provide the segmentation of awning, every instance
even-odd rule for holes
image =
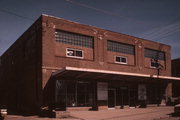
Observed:
[[[135,73],[125,72],[112,71],[106,70],[90,69],[84,68],[70,67],[67,67],[63,68],[59,70],[58,70],[53,73],[52,74],[53,77],[60,77],[58,76],[64,77],[68,77],[78,79],[85,78],[89,79],[87,78],[100,79],[114,79],[116,80],[124,78],[136,78],[151,79],[149,78],[153,79],[157,79],[170,80],[180,80],[180,78],[179,77],[163,76],[152,75],[144,74]]]

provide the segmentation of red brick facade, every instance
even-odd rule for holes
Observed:
[[[147,48],[156,50],[161,51],[165,53],[165,60],[158,61],[164,66],[160,72],[160,76],[171,76],[171,47],[167,45],[155,42],[150,41],[135,37],[102,29],[69,21],[62,19],[45,15],[43,15],[10,47],[1,57],[0,82],[1,87],[1,91],[6,91],[0,94],[4,97],[4,102],[1,98],[0,102],[11,108],[29,112],[34,110],[36,111],[43,106],[44,102],[43,94],[43,90],[52,76],[52,73],[65,67],[71,67],[92,69],[124,72],[131,73],[146,74],[152,76],[157,74],[157,69],[151,68],[150,65],[151,59],[144,56],[144,49]],[[93,37],[94,43],[94,48],[89,48],[61,43],[55,41],[55,30],[61,30],[76,33]],[[126,54],[109,51],[107,49],[107,41],[110,40],[122,43],[133,45],[135,49],[135,54],[133,55]],[[83,50],[85,58],[81,59],[66,57],[66,48],[70,48]],[[128,64],[117,64],[114,60],[114,56],[125,56],[128,60]]]

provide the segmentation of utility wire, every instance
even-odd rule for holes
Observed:
[[[32,21],[34,21],[34,19],[24,16],[18,14],[4,9],[0,8],[0,12],[6,13],[12,15],[13,15],[20,18]]]
[[[150,30],[140,34],[137,36],[141,36],[141,38],[147,38],[151,39],[152,37],[155,38],[166,34],[166,33],[170,34],[171,33],[172,34],[178,31],[180,24],[179,20],[180,20],[179,18],[175,20],[172,20],[175,22],[172,22],[169,24],[165,26],[162,26],[156,27]]]
[[[152,40],[155,39],[163,38],[167,36],[169,36],[180,31],[180,26],[176,27],[178,28],[172,30],[166,31],[165,32],[151,38]]]
[[[171,24],[167,26],[160,26],[156,27],[153,29],[148,31],[143,34],[142,33],[142,38],[155,40],[156,39],[160,37],[161,38],[165,38],[163,37],[168,36],[180,30],[178,29],[180,28],[174,27],[173,29],[173,26],[177,25],[175,24],[176,25],[172,24],[171,26]],[[132,22],[136,21],[140,23],[139,24],[145,23],[146,22],[142,21],[136,19],[130,18],[114,13],[104,10],[91,6],[90,6],[86,4],[80,3],[73,0],[64,0],[72,4],[76,5],[90,9],[103,13],[109,15],[117,17],[125,18],[123,19],[134,21]],[[141,36],[140,34],[139,36]]]
[[[139,24],[146,23],[143,21],[135,19],[120,15],[119,14],[108,11],[94,7],[89,5],[74,1],[75,0],[65,0],[65,1],[75,5],[90,9],[97,11],[101,13],[102,13],[113,16],[118,17],[120,17],[126,20],[129,20],[134,22],[138,22]]]
[[[169,26],[162,27],[158,29],[157,28],[150,31],[143,35],[140,36],[143,38],[153,39],[158,38],[167,34],[172,34],[178,31],[179,31],[180,27],[180,23],[174,23],[176,24],[167,25]]]
[[[99,12],[103,12],[102,13],[114,16],[119,16],[125,18],[122,16],[118,15],[118,14],[107,11],[94,7],[84,4],[70,0],[64,0],[66,1],[76,5],[80,6],[91,9],[95,10]]]
[[[153,29],[145,33],[144,32],[144,36],[143,34],[140,36],[145,37],[153,37],[157,35],[161,34],[165,32],[176,30],[178,26],[179,28],[180,24],[180,23],[175,23],[173,24],[172,24],[158,28]]]
[[[161,33],[158,35],[150,37],[146,37],[146,39],[155,40],[159,41],[163,38],[165,38],[171,35],[180,31],[180,26],[179,26],[177,27],[175,28],[177,29],[170,29],[167,31],[163,31],[165,32]]]
[[[177,24],[173,24],[163,27],[157,27],[149,31],[148,31],[141,35],[139,35],[143,37],[141,38],[150,39],[156,39],[160,37],[161,38],[163,38],[172,34],[180,30],[179,29],[177,26],[178,26]],[[113,16],[119,17],[123,18],[127,20],[133,20],[129,18],[118,14],[107,11],[94,7],[84,4],[70,0],[64,0],[66,1],[76,5],[91,9],[95,10],[99,12]],[[34,19],[24,16],[18,14],[4,9],[0,8],[0,12],[6,13],[12,15],[16,16],[17,17],[32,21],[34,21]],[[173,28],[173,26],[176,26],[176,27]],[[137,22],[141,22],[143,21],[139,21]]]
[[[180,29],[179,29],[173,33],[168,33],[165,35],[158,38],[159,39],[161,39],[159,41],[175,33],[180,31]],[[152,38],[152,40],[153,40],[153,39]]]

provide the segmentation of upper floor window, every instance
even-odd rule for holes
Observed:
[[[115,63],[126,64],[127,64],[127,57],[117,56],[115,56]]]
[[[151,60],[150,67],[153,68],[162,69],[163,67],[163,66],[158,60],[152,59]]]
[[[81,50],[69,48],[66,48],[66,56],[69,57],[80,58],[84,58],[84,52]]]
[[[165,52],[160,51],[147,48],[145,48],[144,55],[145,57],[157,60],[165,60]]]
[[[55,39],[57,42],[61,42],[61,43],[73,45],[85,47],[89,48],[93,48],[94,46],[94,42],[93,37],[88,36],[75,33],[67,32],[66,31],[56,30],[55,35]]]
[[[127,54],[134,55],[135,53],[135,49],[133,45],[126,44],[122,43],[109,40],[107,42],[107,50],[110,51],[122,53]]]

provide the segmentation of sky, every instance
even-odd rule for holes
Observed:
[[[32,24],[41,14],[46,14],[85,24],[90,25],[120,33],[126,34],[145,39],[163,43],[166,44],[171,45],[172,53],[172,59],[180,58],[180,0],[0,0],[0,55],[2,55]]]

